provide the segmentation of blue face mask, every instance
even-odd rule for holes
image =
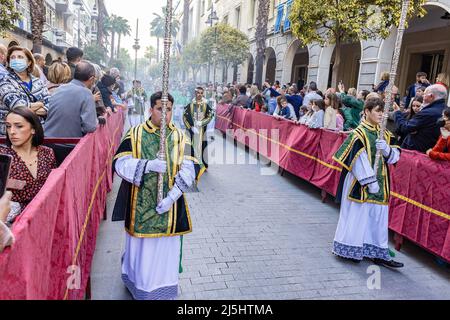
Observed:
[[[28,67],[27,61],[23,59],[12,59],[9,64],[12,69],[17,72],[21,72],[25,71]]]

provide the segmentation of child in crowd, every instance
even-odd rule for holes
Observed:
[[[325,104],[324,100],[320,99],[318,99],[312,101],[312,108],[314,112],[312,116],[306,124],[309,128],[317,129],[319,128],[323,128],[324,124]]]
[[[311,100],[308,105],[309,106],[304,106],[300,107],[302,108],[303,115],[297,123],[300,124],[306,125],[307,123],[311,118],[314,113],[314,112],[312,109],[312,103],[313,101]]]
[[[339,101],[337,95],[334,93],[327,93],[324,102],[326,107],[325,111],[324,120],[324,128],[327,129],[332,130],[336,130],[337,128],[336,121],[337,115],[337,111],[339,108]]]
[[[280,95],[277,99],[277,108],[274,114],[274,115],[287,119],[291,119],[292,117],[291,111],[288,105],[287,99],[281,96]]]

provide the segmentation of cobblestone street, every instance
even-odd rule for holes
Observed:
[[[319,189],[287,173],[283,177],[278,174],[266,176],[260,174],[261,165],[211,165],[209,171],[203,176],[199,185],[200,192],[188,195],[194,231],[184,238],[183,265],[184,271],[180,276],[180,299],[358,299],[450,299],[450,273],[448,268],[437,265],[434,257],[413,244],[406,242],[401,252],[397,252],[396,260],[405,263],[405,267],[397,271],[381,268],[381,289],[369,289],[367,283],[370,276],[368,269],[372,264],[366,260],[359,264],[344,261],[331,254],[332,243],[339,215],[339,207],[329,198],[327,203],[322,203]],[[93,299],[131,299],[120,278],[120,261],[124,243],[123,222],[112,223],[110,219],[120,180],[115,176],[115,186],[108,199],[108,221],[102,223],[98,237],[92,272]],[[220,135],[216,135],[216,145],[224,143]],[[238,152],[244,154],[245,150],[238,146]],[[233,142],[225,141],[229,148]]]

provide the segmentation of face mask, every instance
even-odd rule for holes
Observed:
[[[10,66],[14,71],[18,72],[22,72],[27,69],[28,65],[26,60],[22,59],[12,59],[10,62]]]

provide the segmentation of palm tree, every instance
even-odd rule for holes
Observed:
[[[190,0],[184,0],[183,15],[183,20],[182,22],[183,26],[182,41],[182,45],[185,46],[187,45],[189,35],[189,31],[190,7]]]
[[[117,26],[118,41],[117,50],[117,56],[120,51],[121,43],[121,39],[122,35],[125,36],[130,36],[131,34],[131,28],[128,22],[128,20],[121,17],[118,17]]]
[[[262,87],[263,81],[263,71],[264,57],[266,48],[267,30],[268,19],[270,7],[270,0],[260,0],[259,2],[257,24],[255,36],[257,49],[256,60],[256,72],[255,83]]]
[[[156,56],[156,49],[152,46],[147,46],[145,52],[144,57],[149,60],[150,66],[152,63],[152,58],[153,60]]]
[[[45,20],[46,13],[45,9],[44,0],[30,0],[29,3],[31,18],[31,28],[33,47],[33,53],[42,53],[43,36],[43,32]]]
[[[105,27],[107,17],[106,14],[106,10],[104,2],[104,0],[98,0],[98,8],[97,29],[97,37],[99,46],[104,47],[102,48],[106,49],[105,42],[105,36],[109,36],[107,30],[105,30],[106,25]]]
[[[165,25],[166,11],[166,7],[162,7],[162,15],[154,13],[155,17],[152,21],[151,24],[151,36],[156,37],[157,39],[157,61],[159,64],[160,52],[160,44],[159,40],[165,36]],[[171,37],[175,38],[179,31],[180,27],[180,23],[177,19],[173,18],[174,16],[173,14],[172,16],[172,20]]]
[[[110,60],[112,61],[114,58],[115,40],[115,36],[117,32],[118,28],[118,26],[119,17],[113,14],[106,19],[104,28],[107,32],[111,34],[111,53]]]
[[[186,45],[187,45],[189,36],[189,29],[190,9],[190,0],[184,0],[183,12],[182,29],[182,42],[183,50]],[[186,72],[184,69],[182,75],[182,80],[185,81],[186,77]]]

